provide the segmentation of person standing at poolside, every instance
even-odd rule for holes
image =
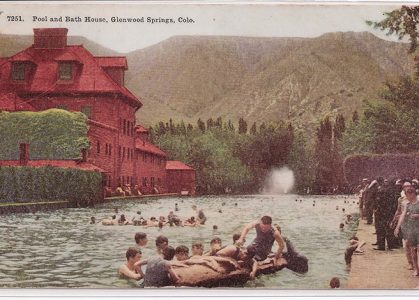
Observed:
[[[279,261],[282,256],[282,252],[285,246],[284,241],[280,233],[276,228],[272,227],[272,218],[269,216],[263,216],[260,221],[255,221],[245,226],[242,232],[240,237],[235,244],[241,245],[249,231],[254,228],[256,229],[256,237],[253,241],[247,248],[247,253],[249,257],[253,257],[252,271],[249,278],[254,279],[260,262],[264,261],[268,256],[269,253],[271,252],[274,241],[276,241],[278,245],[278,250],[275,259],[274,264],[277,265]]]
[[[407,242],[411,248],[411,257],[414,271],[413,276],[419,276],[419,271],[417,249],[419,242],[419,202],[417,198],[417,193],[415,188],[411,186],[404,191],[409,202],[405,207],[396,227],[394,233],[397,237],[402,223],[406,220],[406,232]]]

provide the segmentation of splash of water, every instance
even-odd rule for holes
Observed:
[[[279,169],[275,168],[270,171],[265,180],[263,191],[266,194],[286,194],[292,190],[295,181],[294,174],[292,170],[285,166]]]

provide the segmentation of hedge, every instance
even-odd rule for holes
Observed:
[[[79,112],[71,112],[59,109],[51,109],[40,112],[0,112],[0,160],[15,160],[19,158],[19,144],[23,142],[30,144],[30,159],[76,159],[80,157],[81,149],[90,147],[87,135],[88,129],[86,116]]]
[[[11,166],[0,167],[0,203],[20,203],[35,202],[56,201],[60,200],[65,201],[69,201],[71,206],[85,206],[100,202],[102,198],[102,177],[101,173],[75,169],[61,168],[48,166],[44,167]]]
[[[381,155],[375,154],[368,155],[364,154],[365,155],[352,155],[347,157],[344,162],[344,171],[345,177],[348,183],[353,186],[360,185],[362,178],[375,179],[380,176],[391,180],[395,179],[412,178],[418,178],[419,174],[419,154],[385,154]]]

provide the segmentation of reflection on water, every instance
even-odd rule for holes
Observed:
[[[125,261],[125,252],[127,248],[134,245],[134,235],[138,230],[148,233],[149,243],[143,250],[143,257],[154,254],[154,238],[161,234],[167,235],[172,246],[184,244],[190,247],[193,241],[202,241],[208,250],[210,238],[215,234],[221,237],[224,244],[231,244],[233,233],[239,232],[247,222],[258,219],[265,214],[273,217],[274,222],[280,224],[284,235],[292,240],[298,251],[309,258],[309,272],[303,276],[286,269],[274,274],[261,276],[254,281],[247,283],[245,287],[286,288],[311,289],[327,288],[331,277],[340,277],[341,285],[345,286],[347,274],[343,256],[349,237],[356,231],[356,224],[346,225],[342,232],[339,227],[346,213],[357,211],[354,199],[341,196],[329,196],[325,197],[286,195],[257,195],[255,196],[236,196],[156,199],[147,201],[134,200],[104,204],[94,208],[70,209],[32,214],[19,214],[0,217],[0,229],[2,233],[0,241],[0,287],[75,287],[98,288],[127,288],[136,286],[135,282],[117,277],[116,271],[119,265]],[[203,208],[208,218],[206,225],[198,228],[183,227],[145,228],[134,226],[104,226],[100,224],[89,225],[90,216],[95,216],[98,221],[114,214],[114,208],[118,206],[119,212],[131,218],[140,210],[145,218],[162,215],[167,216],[170,210],[174,210],[175,202],[179,207],[178,216],[185,218],[194,215],[190,205],[195,204]],[[250,242],[254,236],[254,232],[250,232],[246,240]],[[217,232],[213,233],[213,224],[218,226]]]

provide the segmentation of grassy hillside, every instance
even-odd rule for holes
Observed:
[[[127,54],[130,67],[127,73],[127,86],[142,99],[144,106],[138,113],[139,120],[146,124],[154,124],[157,120],[182,119],[195,123],[198,118],[221,117],[237,121],[239,117],[258,122],[273,120],[289,119],[304,127],[314,129],[319,119],[329,114],[334,117],[339,112],[349,117],[355,109],[361,109],[363,100],[375,98],[386,80],[394,79],[401,75],[411,73],[412,60],[407,55],[407,45],[382,40],[369,33],[329,33],[316,38],[267,38],[186,36],[174,37],[153,46]]]
[[[401,75],[411,74],[412,58],[407,55],[407,44],[386,41],[366,32],[328,33],[316,38],[265,38],[222,36],[175,36],[150,47],[132,52],[127,54],[129,68],[126,74],[126,86],[143,101],[144,105],[137,114],[138,121],[146,125],[151,125],[161,120],[166,121],[171,119],[195,123],[198,118],[205,119],[221,116],[225,119],[236,121],[242,116],[250,122],[274,121],[288,119],[311,131],[318,125],[318,120],[327,115],[333,116],[342,112],[348,119],[355,109],[360,110],[364,100],[377,98],[377,93],[382,89],[384,81],[394,79]],[[8,56],[32,45],[32,36],[0,35],[0,56]],[[69,36],[69,44],[83,44],[95,55],[122,55],[83,38]]]

